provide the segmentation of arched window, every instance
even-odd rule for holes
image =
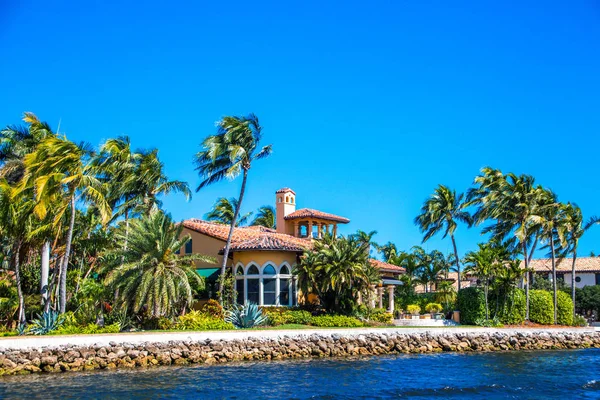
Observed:
[[[255,265],[251,265],[249,269],[248,270],[247,275],[258,275],[259,273],[258,267]]]
[[[244,304],[245,298],[245,288],[244,271],[242,266],[241,265],[237,267],[236,272],[236,288],[237,296],[236,300],[238,304]]]
[[[281,203],[282,201],[282,197],[278,197],[278,202]]]
[[[265,275],[275,275],[276,273],[274,266],[270,264],[265,267],[264,266],[263,273]]]
[[[280,275],[288,275],[290,274],[289,269],[286,265],[285,265],[281,267],[280,271]]]
[[[185,247],[185,254],[192,254],[192,240],[191,238],[186,242]]]
[[[256,304],[260,304],[260,278],[258,277],[259,273],[259,268],[255,265],[251,265],[247,271],[247,276],[246,280],[247,286],[247,302],[251,302]],[[256,277],[250,278],[249,275],[256,275]]]
[[[243,276],[244,272],[243,273],[243,268],[242,266],[238,266],[236,271],[236,275],[239,276]]]
[[[291,197],[291,202],[293,205],[294,201],[294,197]]]

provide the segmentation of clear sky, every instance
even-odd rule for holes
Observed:
[[[135,147],[158,147],[169,177],[188,181],[193,188],[200,182],[191,163],[202,139],[215,131],[215,123],[222,115],[257,113],[264,128],[264,144],[273,143],[274,155],[252,167],[244,207],[247,212],[265,204],[274,204],[274,190],[287,185],[296,191],[298,207],[316,208],[351,218],[351,223],[341,231],[378,230],[377,241],[393,241],[404,250],[420,242],[421,236],[412,221],[421,204],[439,182],[464,192],[483,165],[535,176],[538,182],[556,191],[560,200],[578,202],[586,216],[600,214],[599,156],[600,134],[600,4],[595,0],[522,2],[402,1],[253,1],[176,2],[90,1],[81,2],[0,0],[0,125],[17,123],[23,111],[32,111],[73,140],[85,140],[97,146],[106,138],[129,134]],[[165,199],[165,206],[176,219],[202,217],[218,196],[237,196],[240,180],[221,183],[195,194],[189,203],[176,194]],[[460,226],[457,235],[460,254],[472,248],[482,239],[478,230]],[[600,227],[581,240],[581,253],[600,252]],[[433,239],[426,246],[450,252],[449,240]]]

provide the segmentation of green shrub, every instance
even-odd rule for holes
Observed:
[[[160,330],[170,330],[174,328],[175,323],[172,319],[164,317],[160,317],[157,321],[157,328]]]
[[[353,317],[344,316],[340,315],[324,315],[320,316],[312,317],[310,324],[317,327],[360,327],[364,326],[363,322]]]
[[[485,318],[480,318],[482,319],[478,319],[475,321],[475,325],[485,327],[501,327],[504,325],[497,319],[499,318],[494,318],[486,320]]]
[[[589,324],[588,323],[585,317],[582,316],[577,314],[574,318],[573,321],[573,326],[581,327],[585,327]]]
[[[419,315],[421,310],[421,308],[420,306],[415,304],[411,304],[406,307],[407,312],[412,315]]]
[[[386,311],[388,310],[381,308],[376,308],[372,310],[371,311],[368,319],[371,321],[388,324],[391,324],[393,321],[393,314]]]
[[[310,312],[303,310],[291,310],[286,312],[289,318],[288,323],[294,324],[298,324],[307,325],[309,324],[312,318],[312,314]]]
[[[280,312],[279,310],[272,310],[265,308],[262,313],[267,317],[268,325],[273,326],[288,324],[290,320],[290,315],[284,312]]]
[[[573,303],[571,297],[566,293],[561,291],[557,291],[557,323],[561,325],[569,325],[569,326],[573,324]]]
[[[100,327],[94,323],[82,326],[72,325],[66,325],[61,327],[57,330],[51,333],[52,335],[69,334],[95,334],[112,333],[116,333],[120,332],[120,326],[117,324],[106,325],[105,327]]]
[[[233,325],[220,319],[213,318],[205,314],[198,311],[192,311],[182,316],[179,316],[176,323],[172,328],[179,330],[196,330],[200,331],[205,330],[229,330],[234,329]]]
[[[493,317],[498,319],[502,324],[515,325],[521,324],[525,321],[526,311],[526,297],[524,291],[518,288],[514,288],[506,297],[502,296],[500,299],[496,299],[493,295],[490,300],[490,308],[493,308],[492,304],[496,304],[496,300],[500,301],[500,305],[497,314]]]
[[[309,312],[304,310],[295,310],[283,307],[266,307],[262,309],[264,314],[268,317],[268,325],[275,326],[287,324],[295,324],[308,325],[313,315]]]
[[[461,323],[471,325],[475,324],[477,320],[485,319],[485,296],[482,289],[474,287],[469,287],[460,290],[457,295],[457,308],[460,312],[460,319]]]
[[[576,306],[579,312],[585,315],[589,315],[595,312],[596,316],[600,317],[600,285],[592,285],[576,289]]]
[[[529,316],[531,321],[536,323],[548,325],[549,324],[553,324],[554,316],[553,294],[543,290],[530,290],[530,311]]]
[[[426,312],[431,313],[439,313],[443,308],[441,304],[437,303],[428,303],[425,307]]]

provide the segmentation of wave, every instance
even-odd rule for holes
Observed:
[[[583,386],[584,389],[600,389],[600,381],[594,380],[590,380],[592,381],[589,381],[585,384]]]

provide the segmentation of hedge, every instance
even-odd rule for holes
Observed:
[[[474,325],[477,320],[485,319],[485,296],[482,289],[474,287],[469,287],[460,290],[457,295],[457,308],[460,312],[460,319],[462,324]]]
[[[573,325],[573,303],[571,297],[566,293],[562,291],[558,291],[557,296],[557,314],[558,324],[563,325]]]
[[[517,325],[522,323],[525,321],[526,311],[526,297],[524,291],[518,288],[516,288],[511,290],[511,291],[506,298],[502,295],[498,300],[494,295],[490,300],[490,308],[495,309],[496,299],[500,302],[498,312],[495,316],[502,324],[513,325]]]
[[[346,316],[338,315],[323,315],[321,316],[312,317],[310,324],[317,327],[361,327],[365,325],[359,320],[355,318]]]
[[[554,315],[553,294],[550,292],[542,290],[530,290],[530,311],[529,313],[530,321],[546,325],[554,323]]]

